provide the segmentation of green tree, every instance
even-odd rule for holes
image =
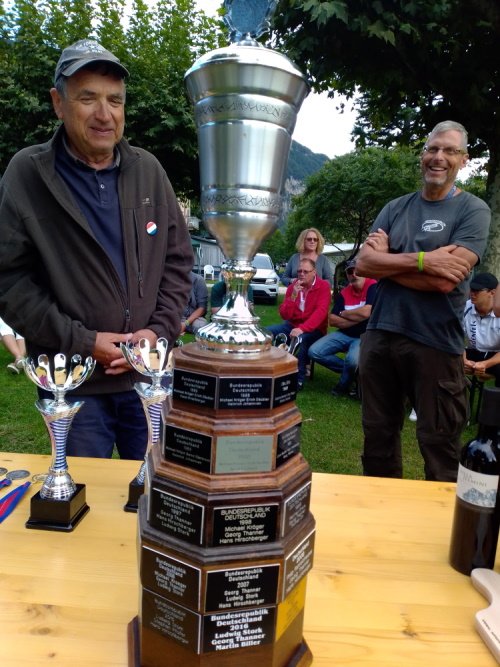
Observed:
[[[56,64],[62,49],[69,44],[84,37],[94,38],[117,55],[131,73],[127,83],[126,134],[130,141],[154,153],[164,166],[178,194],[192,194],[198,186],[197,141],[191,104],[186,96],[183,78],[186,71],[199,55],[218,46],[223,34],[219,22],[197,9],[194,0],[159,0],[153,5],[142,0],[134,0],[128,20],[125,18],[125,0],[16,0],[0,5],[0,174],[4,170],[12,155],[22,147],[47,140],[56,126],[49,93]]]
[[[317,227],[329,242],[351,242],[355,244],[353,255],[357,252],[378,212],[389,200],[419,188],[420,174],[418,159],[414,151],[405,147],[389,150],[381,148],[371,147],[354,151],[329,161],[319,170],[307,179],[304,193],[295,198],[292,211],[289,217],[286,235],[288,245],[293,244],[302,229],[310,227]]]
[[[267,253],[270,255],[275,265],[279,263],[287,260],[288,256],[285,243],[285,239],[281,230],[277,229],[272,236],[265,240],[261,247],[259,249],[260,252]]]
[[[491,271],[500,274],[500,124],[497,119],[500,94],[500,52],[497,45],[500,32],[500,6],[497,0],[376,0],[281,0],[275,21],[276,41],[306,73],[315,89],[341,93],[351,97],[358,91],[361,95],[358,107],[360,115],[355,129],[358,145],[419,144],[436,122],[450,118],[463,123],[469,131],[471,155],[475,157],[488,152],[487,198],[493,213],[489,244],[484,263]]]

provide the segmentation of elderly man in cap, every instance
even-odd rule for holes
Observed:
[[[0,184],[0,316],[25,337],[29,355],[36,358],[39,354],[92,355],[98,363],[93,376],[67,397],[69,401],[84,398],[85,404],[75,417],[68,439],[68,454],[110,458],[115,444],[121,458],[143,459],[147,442],[147,426],[142,406],[133,386],[139,378],[125,363],[119,344],[146,338],[153,346],[160,335],[172,342],[176,339],[191,286],[189,275],[194,261],[187,227],[166,174],[156,158],[140,148],[132,147],[123,137],[126,69],[116,56],[91,39],[83,39],[64,49],[56,66],[54,84],[50,91],[54,109],[61,123],[49,142],[22,149],[12,158]]]
[[[466,339],[466,348],[464,354],[464,367],[479,376],[488,373],[495,376],[495,387],[500,387],[500,317],[496,317],[493,311],[493,305],[498,283],[497,277],[490,273],[477,273],[470,283],[470,298],[467,302],[464,313],[464,328]]]
[[[360,342],[360,337],[365,331],[375,296],[376,288],[376,280],[357,276],[355,268],[356,264],[355,260],[349,260],[346,264],[346,274],[348,285],[342,289],[334,301],[329,320],[329,325],[339,330],[330,333],[316,341],[308,350],[309,358],[341,375],[338,382],[331,392],[333,396],[341,396],[349,394],[358,365]],[[339,353],[345,353],[344,358],[338,357]]]

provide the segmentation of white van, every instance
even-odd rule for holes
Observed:
[[[256,269],[256,273],[252,279],[250,284],[252,288],[254,303],[258,300],[264,300],[274,304],[277,302],[279,278],[274,268],[273,262],[268,254],[262,253],[257,253],[253,259],[252,264]]]

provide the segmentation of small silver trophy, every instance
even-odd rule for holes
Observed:
[[[41,414],[48,429],[52,451],[52,461],[46,478],[39,492],[31,498],[31,515],[25,527],[50,530],[71,531],[89,510],[85,497],[85,485],[75,483],[68,470],[66,455],[66,447],[67,437],[74,417],[85,401],[66,402],[64,394],[79,387],[92,373],[95,367],[95,360],[88,356],[83,363],[80,355],[72,356],[68,366],[65,354],[57,353],[53,360],[53,372],[47,355],[40,355],[36,363],[31,357],[26,360],[25,371],[28,377],[40,388],[53,393],[55,400],[45,399],[37,400],[34,404]]]
[[[140,382],[135,383],[134,387],[141,400],[148,425],[148,440],[145,458],[136,477],[129,483],[129,498],[123,510],[130,512],[137,512],[139,498],[144,492],[144,484],[147,465],[146,461],[149,451],[158,441],[160,436],[161,416],[167,396],[171,393],[171,389],[165,389],[162,383],[171,372],[168,355],[168,341],[164,338],[159,338],[153,349],[147,339],[143,338],[136,343],[121,344],[122,353],[128,362],[136,371],[145,376],[151,378],[151,384]]]
[[[261,243],[277,229],[281,209],[285,170],[298,111],[309,90],[306,80],[297,67],[285,56],[258,43],[256,38],[266,31],[277,4],[276,0],[225,0],[226,12],[224,19],[230,30],[232,45],[202,55],[186,73],[185,80],[188,93],[193,103],[197,128],[200,162],[201,202],[204,224],[217,240],[225,255],[222,271],[227,286],[226,301],[209,324],[198,331],[196,338],[202,348],[216,352],[257,353],[270,349],[271,337],[258,326],[259,319],[249,309],[247,295],[248,285],[255,272],[252,261]]]

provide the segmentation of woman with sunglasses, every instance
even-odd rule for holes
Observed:
[[[302,231],[297,239],[296,246],[298,252],[291,256],[281,277],[282,283],[287,287],[297,276],[297,271],[301,260],[306,259],[312,260],[315,264],[318,277],[328,281],[331,287],[333,276],[332,265],[325,255],[322,254],[325,244],[324,236],[315,228],[309,228]]]

